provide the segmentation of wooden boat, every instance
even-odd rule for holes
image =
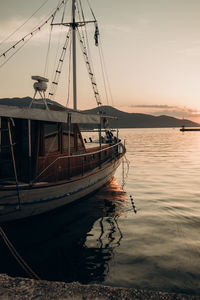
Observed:
[[[104,131],[107,135],[102,138],[102,128],[106,123],[106,118],[101,111],[101,104],[98,97],[98,93],[88,60],[86,63],[99,109],[99,115],[90,115],[77,111],[76,80],[76,33],[79,26],[85,25],[86,21],[81,22],[76,21],[76,0],[72,0],[72,22],[58,24],[68,26],[71,32],[73,51],[73,97],[74,109],[68,109],[56,102],[47,99],[45,95],[48,79],[40,76],[33,76],[35,93],[33,99],[0,100],[0,222],[4,222],[28,217],[44,213],[75,201],[86,196],[100,188],[111,180],[125,153],[125,148],[117,136],[115,138],[107,126]],[[83,139],[80,129],[80,124],[98,124],[99,132],[99,143],[88,148]],[[61,74],[60,66],[55,73]],[[41,99],[36,99],[37,94],[41,95]],[[95,42],[97,43],[97,28]],[[64,60],[60,58],[59,63]],[[58,82],[53,82],[55,86]],[[96,22],[96,20],[88,22]]]

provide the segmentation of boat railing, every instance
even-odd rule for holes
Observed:
[[[116,143],[107,147],[101,148],[100,150],[78,154],[62,156],[57,157],[57,158],[53,161],[38,174],[31,182],[31,184],[33,184],[48,170],[58,161],[64,159],[69,161],[69,167],[71,159],[77,158],[80,157],[84,158],[88,156],[92,157],[93,156],[97,154],[99,154],[99,167],[101,167],[101,158],[100,153],[111,150],[113,150],[109,156],[107,157],[106,162],[109,159],[113,160],[114,159],[124,152],[124,148],[122,143],[120,141]],[[83,159],[82,170],[82,175],[84,172],[84,161]],[[117,151],[114,150],[117,148]],[[70,173],[69,176],[67,177],[70,177]]]

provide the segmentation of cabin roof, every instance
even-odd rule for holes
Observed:
[[[33,98],[27,97],[25,98],[14,98],[0,99],[0,117],[5,117],[18,118],[25,119],[46,121],[53,122],[59,122],[68,123],[68,117],[71,116],[71,123],[79,123],[83,124],[88,123],[100,123],[100,116],[92,114],[87,114],[67,108],[57,102],[47,99],[46,101],[49,109],[47,109],[42,99],[36,100],[35,99],[31,107],[32,108],[28,108]]]

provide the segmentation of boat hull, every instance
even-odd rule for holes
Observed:
[[[52,185],[44,185],[29,187],[19,187],[19,198],[16,190],[11,189],[7,189],[0,191],[0,223],[20,219],[26,218],[32,216],[41,214],[60,207],[69,204],[90,194],[97,190],[110,181],[112,178],[121,161],[122,157],[114,162],[110,163],[106,166],[88,175],[81,178],[75,180],[67,181],[64,183]]]

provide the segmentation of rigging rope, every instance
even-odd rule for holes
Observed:
[[[93,11],[89,2],[89,0],[87,0],[88,5],[92,14],[95,21],[96,21],[96,18]]]
[[[126,178],[128,177],[130,165],[130,162],[127,158],[125,154],[122,160],[122,181],[121,186],[122,184],[122,188],[123,190],[126,182]],[[125,170],[125,163],[127,168],[125,173]]]
[[[81,27],[82,36],[83,40],[86,40],[85,45],[87,45],[88,52],[88,56],[93,70],[94,70],[94,68],[92,60],[90,51],[90,47],[88,38],[87,29],[87,24],[86,22],[85,27],[83,32],[83,27]],[[81,2],[81,0],[79,0],[79,2],[81,10],[82,17],[82,21],[85,22],[85,18]],[[80,13],[78,9],[79,15],[80,18]],[[81,18],[80,19],[81,21]]]
[[[7,37],[3,40],[0,42],[0,46],[11,37],[26,24],[39,10],[50,0],[45,0],[44,2],[32,15],[23,23],[15,30]]]
[[[63,32],[64,27],[62,27],[60,32],[58,36],[56,50],[54,61],[52,71],[50,78],[50,80],[48,81],[52,82],[55,75],[57,65],[58,55],[59,57],[59,52],[60,48],[59,48],[61,43],[61,39]],[[51,86],[49,85],[48,91],[50,90]]]
[[[57,43],[56,53],[54,61],[52,71],[53,69],[51,76],[50,82],[56,81],[54,79],[57,67],[56,65],[58,57],[60,44],[61,42],[61,37],[63,32],[62,28],[58,36]],[[66,8],[66,6],[69,1],[70,0],[65,0],[63,14],[62,19],[64,19],[64,15]],[[50,94],[50,91],[52,88],[52,86],[49,86],[48,90],[49,92],[48,94]],[[53,25],[53,23],[54,19],[52,19],[51,25]]]
[[[47,77],[48,71],[48,62],[50,50],[51,40],[53,26],[51,25],[49,37],[47,52],[45,63],[44,72],[44,77]]]
[[[21,48],[23,48],[29,41],[32,37],[32,36],[28,38],[24,43],[25,44],[23,44],[9,57],[0,65],[0,68],[4,66],[15,54],[21,50]]]
[[[100,39],[100,44],[99,53],[100,59],[102,70],[104,85],[105,91],[107,102],[108,103],[109,103],[108,98],[106,84],[106,80],[111,100],[112,105],[114,104],[112,94],[108,77],[108,75],[107,71],[104,57],[102,49],[102,44]],[[98,47],[99,45],[99,33],[98,29],[97,22],[95,15],[90,4],[89,0],[87,0],[87,2],[93,17],[95,21],[95,37],[94,35],[95,41],[95,43]]]
[[[105,80],[107,83],[107,85],[110,96],[112,107],[114,104],[113,98],[110,86],[109,77],[108,75],[106,66],[104,57],[103,52],[101,38],[99,38],[100,43],[99,44],[99,51],[100,59],[102,62],[102,68],[104,71],[105,76]]]
[[[39,276],[36,274],[24,260],[17,251],[6,235],[1,226],[0,228],[0,234],[2,238],[7,246],[11,253],[23,269],[31,278],[35,279],[40,280]]]
[[[89,59],[90,53],[88,39],[87,35],[86,26],[85,27],[85,37],[83,31],[81,28],[82,36],[81,35],[79,31],[78,30],[80,42],[81,47],[88,71],[91,82],[97,104],[99,107],[101,104],[101,102],[100,97],[95,79],[93,69],[92,60],[90,57]],[[79,4],[81,9],[82,19],[84,23],[85,21],[85,19],[83,10],[82,5],[80,0],[79,0]],[[79,10],[78,9],[79,14],[79,18],[81,19]],[[93,15],[95,20],[96,20],[94,14]],[[87,42],[87,46],[86,48],[86,44]],[[85,41],[86,39],[86,43]],[[88,48],[88,52],[87,50]]]
[[[69,28],[64,45],[62,49],[61,55],[59,60],[57,68],[55,74],[54,79],[53,79],[49,94],[49,98],[52,98],[50,97],[55,96],[56,91],[59,81],[60,75],[62,71],[63,64],[65,57],[66,52],[69,40],[69,38],[71,34],[71,28]]]
[[[100,49],[98,46],[100,61],[101,67],[103,80],[104,84],[105,93],[107,102],[107,106],[109,104],[108,97],[107,89],[106,85],[105,76],[104,72],[102,59],[100,51]]]
[[[82,50],[86,65],[86,66],[88,70],[89,75],[91,82],[94,94],[97,104],[99,107],[102,104],[100,98],[100,97],[97,86],[95,79],[93,70],[92,69],[90,64],[88,55],[86,45],[85,47],[84,39],[82,39],[80,33],[78,29],[79,38],[80,40],[81,50]]]
[[[61,0],[63,1],[57,6],[55,11],[48,17],[48,19],[39,26],[34,28],[31,32],[32,33],[27,34],[18,41],[12,46],[5,51],[0,55],[0,58],[3,57],[5,58],[7,54],[8,53],[12,50],[16,48],[19,44],[22,44],[21,48],[38,32],[51,20],[53,21],[53,18],[54,20],[56,14],[60,9],[63,4],[65,4],[65,0]],[[15,54],[18,52],[18,49],[5,61],[0,66],[1,67]]]
[[[66,6],[66,5],[68,1],[66,1],[64,5],[63,13],[61,23],[63,23],[65,14]]]

